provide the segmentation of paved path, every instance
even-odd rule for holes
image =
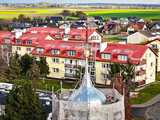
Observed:
[[[160,120],[160,94],[158,95],[152,99],[147,102],[143,104],[140,104],[132,105],[132,111],[134,116],[137,117],[142,117],[146,119],[144,120]]]
[[[160,102],[159,102],[155,104],[146,110],[145,115],[146,120],[160,120]]]

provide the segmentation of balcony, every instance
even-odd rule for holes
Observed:
[[[146,59],[143,59],[140,61],[140,65],[142,65],[146,64]]]
[[[145,85],[145,80],[140,80],[142,81],[135,82],[136,86],[140,86]]]
[[[65,67],[68,68],[77,68],[79,66],[77,64],[73,64],[65,63]]]
[[[140,69],[142,70],[136,71],[136,76],[141,76],[145,74],[146,74],[146,70]]]
[[[69,73],[65,73],[65,78],[74,79],[76,79],[77,78],[75,74]]]

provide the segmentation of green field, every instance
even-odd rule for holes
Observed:
[[[95,16],[99,15],[105,17],[122,17],[135,16],[140,17],[146,19],[160,19],[160,9],[118,9],[120,10],[116,9],[103,9],[99,10],[94,10],[85,12],[87,13],[87,15],[91,16]]]
[[[145,19],[160,19],[160,9],[97,9],[87,8],[89,9],[83,8],[77,8],[73,9],[67,9],[73,12],[74,11],[83,11],[89,16],[95,16],[99,15],[104,17],[105,18],[116,16],[117,17],[123,17],[134,16],[141,17]],[[11,18],[16,17],[20,14],[23,14],[27,16],[45,16],[56,15],[63,11],[65,9],[61,8],[9,8],[11,9],[5,8],[1,8],[0,11],[0,19],[13,19]]]

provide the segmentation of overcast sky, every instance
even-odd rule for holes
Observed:
[[[12,2],[16,2],[23,3],[21,2],[25,3],[23,2],[29,3],[38,2],[45,1],[55,3],[53,2],[66,3],[135,3],[150,4],[160,4],[160,0],[0,0],[0,2],[7,2],[5,1],[10,2],[14,3]]]

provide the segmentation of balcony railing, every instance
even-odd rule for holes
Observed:
[[[71,73],[65,73],[65,77],[70,78],[76,78],[76,75]]]
[[[146,59],[142,59],[140,62],[141,66],[142,65],[146,64]]]
[[[140,80],[142,81],[135,82],[136,86],[140,86],[145,85],[146,81],[144,80]]]
[[[136,76],[141,76],[145,74],[146,72],[147,71],[142,69],[136,72]]]

